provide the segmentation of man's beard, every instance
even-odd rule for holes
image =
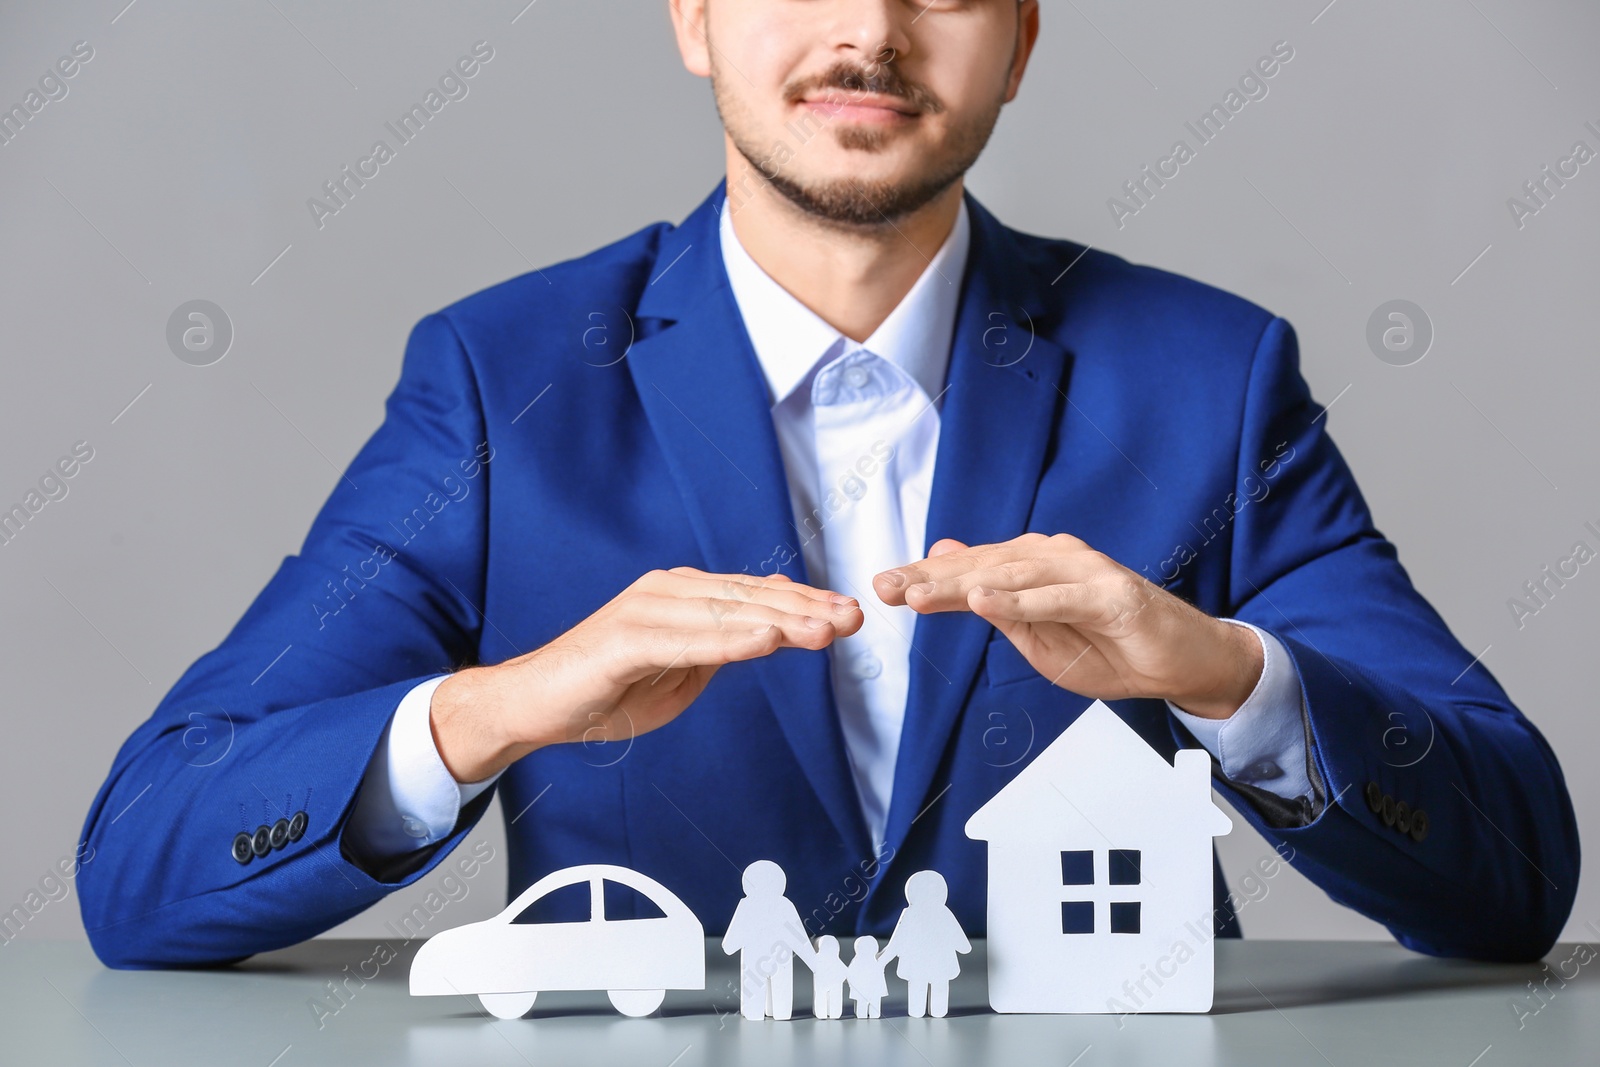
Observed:
[[[998,119],[1004,99],[997,98],[990,108],[952,130],[941,157],[925,170],[901,181],[849,178],[802,181],[788,166],[805,151],[805,143],[792,151],[788,162],[770,169],[762,164],[769,156],[757,150],[739,121],[745,113],[736,105],[728,107],[718,72],[713,64],[712,86],[720,117],[735,148],[772,187],[804,213],[833,224],[854,227],[878,227],[898,221],[934,200],[967,172],[981,154]],[[844,92],[879,92],[900,97],[916,104],[924,116],[944,111],[942,105],[924,89],[906,82],[890,63],[877,67],[877,75],[841,63],[818,78],[786,89],[786,100],[796,100],[811,88],[837,88]],[[841,147],[871,154],[883,150],[896,135],[891,132],[832,120],[824,115],[822,132],[831,133]]]

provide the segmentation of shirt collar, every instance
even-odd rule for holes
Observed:
[[[857,347],[780,285],[749,256],[736,236],[725,199],[720,222],[720,246],[732,291],[766,379],[772,404],[781,403],[842,339],[844,352]],[[860,347],[897,365],[917,382],[931,399],[943,390],[961,284],[970,243],[970,224],[964,196],[949,235],[912,287],[886,319]]]

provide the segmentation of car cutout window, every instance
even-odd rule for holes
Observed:
[[[663,919],[667,917],[665,910],[652,895],[636,887],[618,880],[606,878],[603,892],[605,920]]]
[[[516,925],[531,924],[587,922],[596,917],[592,914],[591,885],[587,879],[554,887],[529,903],[512,917],[511,924]]]

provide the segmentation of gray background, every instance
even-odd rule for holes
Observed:
[[[0,10],[0,104],[10,107],[79,39],[96,55],[0,154],[0,504],[10,507],[79,439],[96,455],[0,555],[5,729],[0,754],[0,911],[19,901],[76,842],[87,806],[120,743],[194,659],[217,643],[301,537],[341,470],[380,421],[408,329],[422,315],[497,280],[596,248],[657,219],[681,220],[719,178],[723,149],[708,86],[681,69],[662,0],[551,0],[437,4],[105,0],[32,4],[8,0]],[[1506,602],[1600,522],[1600,468],[1594,419],[1594,242],[1600,235],[1600,161],[1586,167],[1519,231],[1505,201],[1580,138],[1600,150],[1600,75],[1592,59],[1600,12],[1583,2],[1294,0],[1143,4],[1072,0],[1044,3],[1042,38],[1026,80],[969,181],[976,195],[1013,227],[1081,241],[1226,287],[1286,316],[1299,328],[1306,374],[1385,531],[1423,593],[1505,685],[1560,753],[1583,825],[1600,815],[1591,757],[1594,636],[1600,632],[1600,564],[1586,568],[1519,630]],[[496,56],[347,207],[318,230],[305,204],[480,39]],[[1119,230],[1105,203],[1282,39],[1296,54],[1217,139]],[[1252,937],[1386,937],[1287,871],[1262,884],[1241,918]],[[236,330],[230,353],[207,368],[181,363],[164,339],[170,313],[197,297],[220,304]],[[1410,367],[1380,362],[1365,340],[1369,315],[1396,297],[1420,304],[1437,331],[1431,352]],[[448,914],[448,925],[496,912],[504,897],[503,839],[498,809],[482,825],[499,856]],[[1235,887],[1269,848],[1238,819],[1220,848]],[[47,905],[22,936],[82,936],[75,899]],[[1588,876],[1566,936],[1592,938],[1600,891]],[[365,936],[408,906],[397,896],[340,929]]]

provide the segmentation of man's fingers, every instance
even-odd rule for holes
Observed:
[[[1089,581],[1014,590],[977,586],[969,593],[967,606],[984,618],[1012,623],[1061,623],[1111,635],[1131,622],[1154,598],[1154,589],[1141,589],[1135,581]]]
[[[804,600],[796,605],[778,606],[756,600],[728,600],[722,597],[676,597],[659,593],[638,593],[623,605],[617,617],[633,627],[668,630],[748,630],[770,624],[782,625],[784,632],[801,633],[832,626],[836,632],[855,631],[861,619],[860,609],[837,611],[814,600]]]
[[[793,581],[786,576],[759,577],[743,574],[722,574],[683,567],[654,574],[646,588],[654,593],[687,597],[716,597],[732,601],[761,603],[794,612],[832,616],[843,615],[860,608],[854,598]]]
[[[977,568],[949,577],[910,585],[903,592],[904,602],[920,613],[967,610],[970,591],[979,587],[1012,591],[1076,582],[1090,582],[1105,572],[1104,566],[1091,554],[1072,554],[1063,556],[1029,556],[986,567]]]
[[[725,627],[655,628],[638,631],[635,643],[636,667],[647,672],[703,666],[714,666],[758,658],[784,647],[821,648],[834,639],[835,633],[830,624],[812,628],[801,625],[797,617],[790,616],[783,620],[763,623],[750,619],[745,624]]]
[[[1071,627],[1054,631],[1047,646],[1027,622],[1014,621],[998,616],[986,616],[1030,663],[1034,663],[1041,673],[1051,684],[1081,692],[1077,683],[1101,664],[1090,657],[1096,646],[1080,631]]]
[[[947,550],[918,561],[880,573],[874,579],[875,589],[887,589],[903,597],[904,590],[912,585],[945,579],[976,569],[993,566],[1029,555],[1038,555],[1038,546],[1018,539],[1006,542]]]
[[[998,566],[1018,560],[1037,557],[1060,558],[1092,552],[1083,541],[1065,534],[1050,536],[1038,533],[1029,533],[1005,542],[959,548],[951,547],[925,559],[880,573],[873,580],[874,589],[885,603],[893,605],[907,604],[906,591],[913,586],[950,579],[972,571]]]

